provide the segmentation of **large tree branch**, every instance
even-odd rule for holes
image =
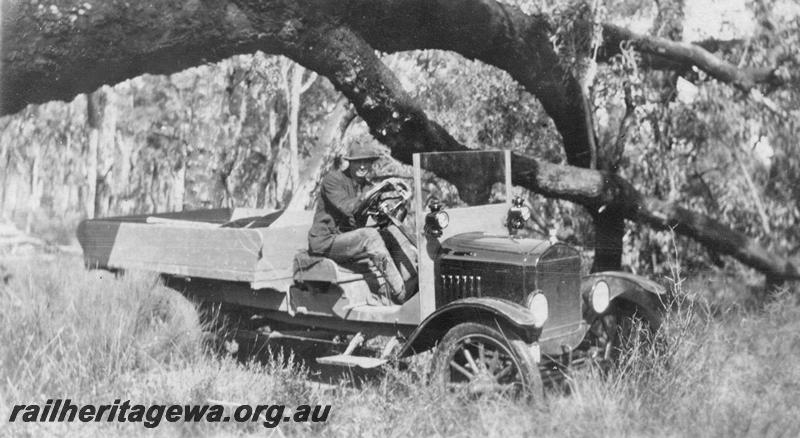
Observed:
[[[144,74],[170,74],[208,62],[215,62],[240,53],[251,53],[257,50],[275,51],[274,40],[254,33],[247,19],[237,8],[225,1],[191,1],[169,0],[157,2],[126,2],[113,0],[91,3],[89,9],[85,8],[86,2],[74,0],[57,0],[47,4],[17,0],[2,1],[2,51],[0,55],[0,115],[13,113],[32,103],[41,103],[52,100],[69,100],[81,93],[88,93],[105,84],[113,84]]]
[[[777,66],[754,68],[741,68],[711,53],[725,45],[721,42],[713,40],[697,43],[682,43],[663,38],[639,34],[615,25],[605,24],[603,28],[603,44],[598,53],[601,60],[606,60],[615,55],[620,53],[622,47],[626,44],[645,55],[645,63],[652,68],[673,70],[681,72],[690,70],[692,67],[696,67],[719,81],[731,84],[744,91],[748,91],[760,84],[775,86],[781,86],[785,84],[787,79],[776,74]]]
[[[490,0],[400,0],[377,2],[370,0],[338,0],[339,9],[334,12],[340,19],[362,35],[374,47],[387,52],[416,49],[438,49],[452,51],[471,59],[476,59],[504,70],[538,99],[562,136],[567,163],[581,167],[591,167],[595,162],[596,141],[590,104],[579,81],[561,60],[552,43],[553,32],[550,17],[543,15],[527,15],[516,7]]]
[[[235,2],[216,0],[201,2],[189,0],[166,0],[154,5],[146,3],[113,1],[97,3],[88,11],[79,0],[56,0],[52,7],[42,8],[35,4],[12,0],[4,2],[2,65],[6,66],[0,81],[0,115],[16,111],[26,104],[69,98],[80,92],[89,92],[103,84],[117,82],[144,73],[172,73],[203,62],[215,61],[234,54],[260,50],[272,53],[280,53],[280,39],[306,23],[326,19],[345,23],[358,32],[374,47],[386,51],[432,48],[450,50],[495,66],[506,71],[539,99],[562,135],[569,164],[587,167],[595,160],[596,141],[593,130],[591,110],[578,80],[563,66],[551,42],[552,32],[549,16],[527,15],[515,8],[490,0],[311,0],[296,2],[275,0],[259,2],[256,14],[243,14]],[[600,54],[607,57],[619,52],[620,42],[629,40],[642,51],[667,62],[672,68],[683,69],[696,65],[715,77],[743,86],[761,81],[777,79],[770,69],[742,72],[698,47],[640,35],[608,24],[604,34],[606,41]],[[267,24],[260,32],[253,32],[250,20],[260,20]]]
[[[89,92],[103,84],[114,83],[145,73],[172,73],[205,62],[213,62],[235,54],[261,50],[268,53],[280,53],[283,40],[306,25],[327,20],[345,23],[365,37],[373,47],[386,51],[433,48],[455,51],[467,57],[481,60],[507,71],[538,98],[562,135],[568,162],[588,168],[595,143],[590,108],[576,79],[563,68],[550,40],[548,16],[527,16],[517,9],[491,0],[403,0],[381,1],[353,0],[310,0],[299,2],[276,0],[258,2],[213,0],[201,2],[190,0],[165,0],[157,3],[112,1],[100,2],[87,11],[79,0],[55,0],[52,7],[41,9],[29,2],[11,0],[4,2],[2,64],[6,66],[0,81],[0,115],[17,111],[27,104],[56,99],[68,99],[79,93]],[[257,33],[251,25],[260,22]]]
[[[103,84],[114,83],[145,73],[171,73],[205,62],[213,62],[235,54],[260,50],[271,53],[280,53],[280,40],[308,22],[326,19],[345,23],[358,32],[374,47],[386,51],[432,48],[450,50],[495,66],[508,72],[540,100],[561,134],[569,164],[587,167],[594,161],[593,152],[596,148],[591,111],[579,82],[561,63],[551,41],[552,31],[549,16],[527,15],[515,8],[490,0],[308,0],[301,2],[275,0],[258,2],[257,14],[243,14],[236,3],[223,0],[166,0],[158,3],[110,1],[95,4],[88,10],[80,0],[56,0],[49,6],[16,0],[3,1],[2,74],[0,78],[0,115],[17,111],[27,104],[56,99],[68,99],[81,92],[89,92]],[[713,76],[741,87],[750,87],[755,83],[780,81],[772,69],[740,70],[696,46],[643,36],[613,25],[606,25],[601,56],[606,58],[618,53],[621,41],[629,41],[644,53],[674,69],[686,69],[696,65]],[[265,23],[260,32],[255,32],[250,24],[253,19]]]
[[[513,182],[548,197],[572,201],[595,211],[608,209],[618,211],[624,218],[662,230],[674,230],[679,234],[692,238],[714,251],[731,256],[746,265],[756,269],[775,279],[800,279],[800,261],[787,259],[765,249],[758,242],[706,215],[689,210],[677,204],[642,195],[628,182],[616,174],[572,167],[555,165],[530,158],[515,155],[513,161]]]
[[[684,208],[676,204],[652,198],[640,198],[638,211],[629,218],[657,229],[673,229],[678,233],[692,238],[714,251],[732,256],[744,264],[760,271],[772,279],[800,279],[800,270],[798,261],[784,258],[767,250],[752,239],[743,234],[733,230],[718,221],[705,215]]]

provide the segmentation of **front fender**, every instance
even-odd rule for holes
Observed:
[[[581,292],[584,304],[584,318],[589,324],[598,316],[593,310],[590,304],[590,295],[592,287],[598,280],[604,280],[609,286],[610,294],[609,298],[612,305],[623,301],[635,305],[649,321],[651,327],[656,328],[660,326],[661,318],[667,304],[667,292],[664,287],[648,279],[630,273],[619,271],[606,271],[591,274],[583,277],[581,283]]]
[[[524,306],[507,300],[489,297],[480,298],[467,298],[454,301],[436,310],[423,321],[411,334],[399,354],[402,357],[423,352],[435,346],[448,330],[462,322],[480,322],[497,327],[498,323],[501,330],[511,330],[526,342],[536,341],[542,329],[535,326],[532,315]]]

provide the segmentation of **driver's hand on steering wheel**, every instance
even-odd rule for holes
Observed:
[[[385,179],[384,183],[391,184],[394,190],[401,191],[406,191],[410,190],[410,188],[404,179],[396,177]]]
[[[363,191],[360,197],[360,201],[366,201],[375,194],[382,191],[391,184],[390,179],[385,180],[377,183],[368,189]]]
[[[384,201],[379,204],[378,209],[379,213],[387,216],[389,215],[391,210],[388,201]]]
[[[391,184],[396,187],[397,186],[401,184],[404,185],[406,184],[402,178],[395,177],[391,177],[386,179],[382,182],[389,184]]]
[[[394,199],[399,199],[402,197],[402,193],[400,191],[396,190],[391,190],[393,191],[387,191],[380,194],[380,200],[383,201]]]

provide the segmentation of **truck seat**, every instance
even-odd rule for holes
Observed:
[[[293,261],[293,279],[297,282],[321,282],[337,284],[364,279],[366,273],[374,275],[378,273],[371,269],[372,263],[367,259],[358,260],[343,266],[326,257],[311,255],[306,251],[301,251],[296,254]]]

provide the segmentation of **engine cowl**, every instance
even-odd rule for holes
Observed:
[[[546,240],[526,239],[492,235],[477,232],[456,235],[442,242],[442,249],[436,263],[436,307],[461,298],[487,296],[503,298],[522,304],[528,293],[538,289],[546,295],[550,309],[550,317],[544,327],[556,327],[581,320],[580,273],[580,257],[577,250],[560,243],[552,244]]]

